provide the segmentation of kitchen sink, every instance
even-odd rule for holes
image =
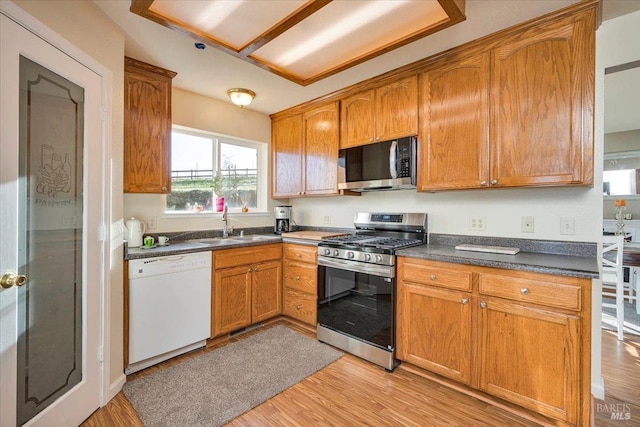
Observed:
[[[213,238],[209,238],[191,239],[187,242],[200,243],[205,244],[211,246],[222,246],[238,244],[250,242],[267,241],[279,241],[278,236],[258,235],[250,235],[242,236],[236,235],[238,236],[234,236],[226,238],[219,237]]]
[[[243,236],[234,236],[229,239],[240,241],[267,241],[272,240],[276,241],[280,238],[277,236],[259,235],[247,235]]]
[[[194,239],[188,240],[188,242],[197,243],[202,243],[211,246],[221,246],[237,244],[243,241],[238,239],[224,238],[202,238],[200,239]]]

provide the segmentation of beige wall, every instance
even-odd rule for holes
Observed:
[[[123,205],[122,192],[122,152],[123,130],[123,80],[124,58],[124,33],[96,7],[89,1],[66,0],[48,1],[36,1],[18,0],[13,2],[58,34],[83,51],[112,72],[113,88],[111,95],[113,109],[111,118],[112,152],[112,187],[111,214],[114,222],[122,218]],[[123,374],[123,325],[122,246],[111,255],[110,341],[111,345],[109,351],[110,358],[109,384],[117,382]]]
[[[271,123],[269,116],[245,108],[241,109],[229,102],[224,102],[183,90],[174,87],[172,94],[172,120],[174,124],[215,133],[264,143],[267,155],[270,142]],[[156,194],[125,194],[124,210],[126,219],[133,216],[148,224],[149,215],[156,217],[157,227],[153,232],[162,232],[222,229],[222,223],[219,214],[169,215],[164,214],[165,204],[165,196]],[[273,222],[271,213],[275,202],[268,200],[268,213],[230,214],[229,225],[237,228],[271,226]]]

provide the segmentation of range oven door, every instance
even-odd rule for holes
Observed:
[[[388,351],[395,350],[395,276],[395,268],[334,259],[318,258],[318,307],[317,316],[319,325],[352,337]]]

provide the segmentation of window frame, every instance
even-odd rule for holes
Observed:
[[[256,149],[257,153],[256,176],[256,208],[250,208],[249,212],[242,212],[242,208],[229,208],[228,213],[240,213],[243,215],[261,215],[268,214],[268,144],[264,142],[252,140],[205,130],[172,124],[171,135],[175,132],[202,138],[208,138],[212,139],[213,147],[213,165],[215,169],[214,174],[221,169],[221,161],[220,144],[224,143],[243,147]],[[198,212],[179,210],[172,210],[168,209],[166,195],[164,195],[163,206],[163,214],[167,216],[190,216],[205,217],[209,216],[214,217],[219,216],[223,213],[214,211],[206,211]]]

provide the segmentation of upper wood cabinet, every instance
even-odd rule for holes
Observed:
[[[434,63],[421,75],[421,92],[422,96],[418,190],[429,191],[470,188],[575,185],[591,185],[593,181],[593,82],[595,18],[593,8],[579,14],[546,23],[498,40],[483,50],[465,54],[461,52]]]
[[[501,41],[492,51],[491,72],[491,184],[501,186],[593,184],[593,129],[595,46],[595,10],[591,10],[551,24],[537,26]]]
[[[295,115],[272,121],[272,144],[271,148],[272,158],[272,198],[296,196],[301,194],[303,185],[303,153],[304,149],[303,140],[303,121],[302,114]]]
[[[274,198],[337,194],[337,172],[339,129],[338,125],[339,115],[337,102],[332,102],[302,113],[272,121],[272,153],[273,171],[272,196]]]
[[[126,57],[124,79],[124,171],[123,184],[124,192],[135,193],[169,193],[171,189],[171,82],[177,73]]]
[[[421,75],[421,92],[422,98],[420,138],[418,163],[419,167],[417,190],[429,190],[475,188],[487,183],[489,171],[489,53],[481,53],[470,57],[456,57],[437,62]]]
[[[340,119],[341,123],[340,134],[340,148],[346,148],[406,136],[418,134],[418,91],[417,76],[411,76],[383,86],[378,88],[365,91],[347,97],[341,100]]]

